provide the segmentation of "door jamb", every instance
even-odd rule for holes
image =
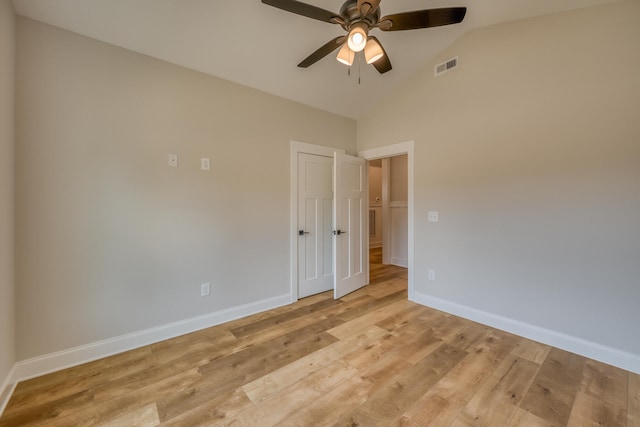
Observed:
[[[290,237],[290,293],[291,303],[298,301],[298,232],[297,228],[298,218],[297,212],[298,206],[298,153],[312,154],[329,157],[333,157],[335,152],[345,153],[345,149],[316,145],[292,140],[290,143]]]
[[[414,186],[414,141],[409,141],[391,145],[359,151],[359,157],[363,158],[367,160],[372,160],[400,155],[407,154],[408,190],[408,222],[407,226],[408,230],[407,243],[408,241],[408,300],[414,300],[415,291],[414,264],[415,257],[414,248]]]

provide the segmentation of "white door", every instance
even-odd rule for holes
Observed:
[[[368,226],[367,173],[366,160],[335,152],[334,157],[334,225],[334,254],[335,258],[334,293],[334,298],[339,298],[360,288],[367,284],[368,260]]]
[[[298,297],[301,298],[330,290],[334,287],[332,235],[333,195],[332,187],[333,177],[333,158],[310,154],[298,153],[298,160]]]

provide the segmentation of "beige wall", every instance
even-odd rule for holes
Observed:
[[[383,217],[382,200],[382,160],[377,160],[369,162],[368,173],[369,201],[369,211],[371,216],[373,210],[373,220],[370,215],[369,229],[369,248],[377,248],[382,246],[383,238]],[[371,230],[373,230],[373,234],[371,234]]]
[[[382,199],[382,167],[375,165],[369,165],[369,178],[368,182],[369,188],[369,204],[377,204],[381,203]]]
[[[10,0],[0,0],[0,405],[5,390],[1,388],[15,361],[14,328],[14,246],[13,242],[14,194],[14,113],[15,19]]]
[[[394,156],[390,158],[390,202],[407,202],[408,198],[408,191],[407,184],[408,180],[407,175],[408,172],[407,155],[402,155],[398,156]]]
[[[338,147],[355,153],[356,123],[350,120],[108,45],[33,21],[18,18],[16,191],[17,195],[17,355],[19,360],[290,293],[289,206],[289,149],[291,140]],[[200,157],[211,157],[211,172],[199,170]],[[211,297],[200,297],[200,283],[211,282]],[[178,168],[167,167],[168,153],[180,155]]]
[[[640,355],[640,346],[635,325],[640,324],[640,45],[640,2],[633,0],[476,30],[459,40],[358,123],[358,150],[415,140],[415,266],[416,290],[419,294],[487,312]],[[433,65],[456,55],[460,57],[460,68],[441,77],[433,78]],[[427,210],[439,210],[440,221],[436,224],[427,222]],[[427,282],[427,268],[436,270],[436,282]]]
[[[389,252],[389,254],[383,254],[383,258],[392,264],[404,267],[408,267],[408,155],[400,155],[389,158],[389,198],[390,206],[388,212],[389,219],[384,224],[389,226],[389,230],[384,237],[389,239],[385,243],[383,250]]]

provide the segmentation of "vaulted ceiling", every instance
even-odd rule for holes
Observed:
[[[393,71],[379,75],[374,68],[356,60],[348,76],[348,67],[335,61],[335,52],[307,69],[298,68],[297,64],[309,54],[331,39],[344,33],[341,27],[303,17],[264,5],[260,0],[13,0],[14,9],[18,14],[118,46],[321,109],[356,119],[362,116],[373,105],[379,102],[399,85],[420,70],[440,52],[461,36],[476,28],[613,1],[605,0],[382,0],[381,6],[382,15],[406,11],[441,7],[464,6],[469,9],[463,23],[451,26],[398,32],[375,32],[383,44],[393,64]],[[311,4],[338,13],[343,0],[305,0]]]

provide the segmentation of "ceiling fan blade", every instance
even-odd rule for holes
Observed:
[[[346,40],[346,36],[338,36],[325,44],[318,49],[298,64],[298,67],[305,68],[309,67],[335,50],[343,44]]]
[[[340,18],[339,14],[308,4],[294,0],[262,0],[262,3],[271,6],[296,14],[318,20],[325,22],[332,23],[332,18]]]
[[[387,53],[383,46],[378,39],[374,36],[369,36],[369,38],[375,40],[380,46],[384,54],[381,58],[374,62],[372,64],[380,74],[384,74],[392,69],[391,63]]]
[[[389,15],[381,18],[379,27],[383,31],[394,31],[409,30],[441,26],[459,23],[464,19],[466,12],[466,7],[455,7],[449,8],[422,10],[407,12]],[[391,21],[391,25],[386,24],[385,21]]]

